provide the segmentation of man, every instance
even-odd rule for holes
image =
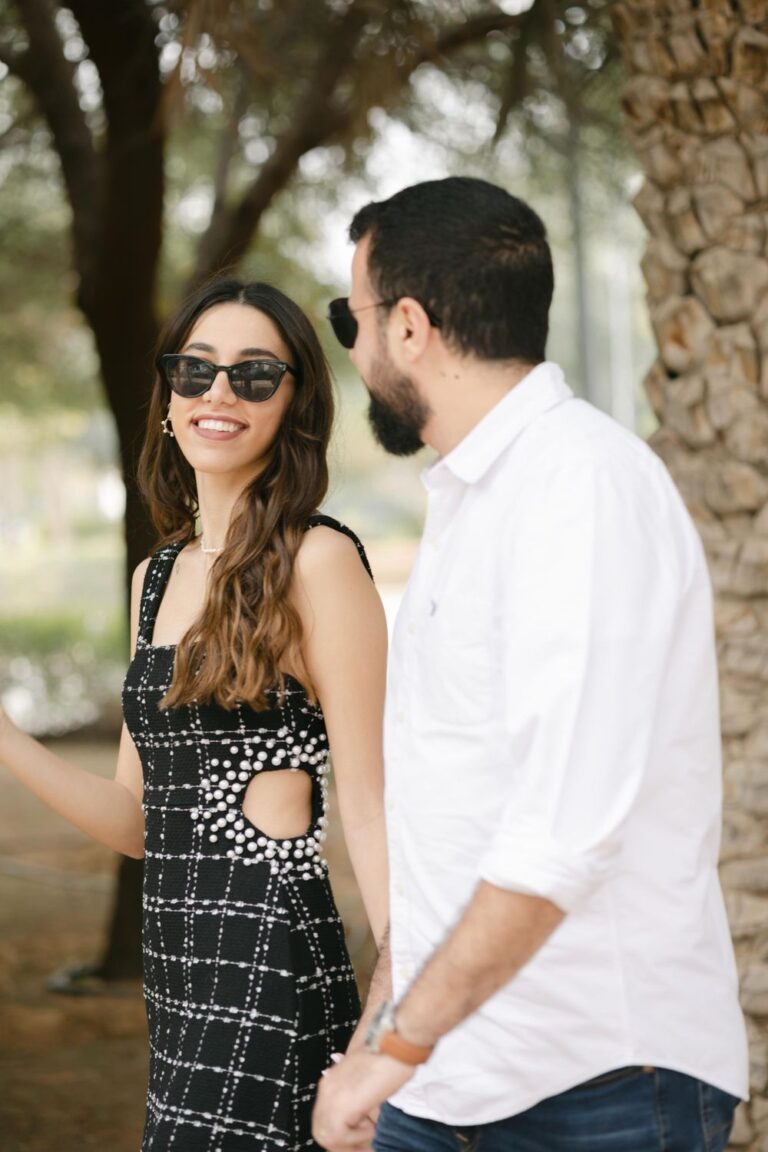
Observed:
[[[710,586],[700,539],[663,465],[645,444],[572,393],[556,365],[544,361],[553,278],[544,226],[527,205],[483,181],[461,178],[419,184],[357,213],[350,230],[355,243],[350,300],[334,302],[329,316],[370,392],[370,420],[384,448],[405,455],[427,443],[439,454],[424,476],[429,501],[423,540],[398,616],[391,651],[385,746],[391,870],[391,943],[393,999],[370,1029],[367,1050],[354,1047],[321,1083],[315,1117],[315,1138],[333,1152],[370,1146],[376,1109],[383,1101],[374,1146],[380,1152],[577,1152],[717,1152],[725,1148],[737,1099],[747,1093],[747,1054],[733,955],[717,875],[721,790],[718,699]]]

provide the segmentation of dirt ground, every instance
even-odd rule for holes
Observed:
[[[0,767],[0,1152],[139,1152],[147,1074],[147,1035],[139,983],[116,986],[112,995],[88,997],[63,996],[46,990],[46,978],[62,967],[96,960],[101,954],[116,865],[115,854],[95,844],[47,809]],[[371,964],[372,949],[351,871],[338,831],[338,819],[332,807],[328,854],[336,898],[342,913],[356,970],[364,983]],[[71,761],[102,775],[112,775],[117,744],[66,741],[54,748]]]

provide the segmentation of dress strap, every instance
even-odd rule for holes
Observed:
[[[152,643],[155,621],[161,600],[174,563],[184,545],[183,541],[161,546],[151,557],[145,574],[141,597],[138,635],[148,645]]]
[[[308,530],[317,526],[325,526],[340,532],[350,538],[355,545],[362,562],[372,580],[374,579],[372,570],[362,543],[355,533],[345,525],[336,519],[323,513],[317,513],[309,517],[307,526]]]

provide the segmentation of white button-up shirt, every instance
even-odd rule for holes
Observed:
[[[548,898],[568,914],[551,938],[514,979],[445,1038],[392,1103],[412,1114],[456,1124],[482,1123],[510,1116],[594,1076],[627,1065],[656,1065],[690,1074],[736,1095],[747,1095],[747,1049],[732,947],[716,870],[721,819],[721,759],[711,590],[700,538],[663,464],[643,442],[572,393],[554,363],[538,365],[448,454],[425,471],[428,508],[423,541],[394,627],[386,715],[386,787],[391,859],[391,935],[395,997],[400,997],[461,915],[479,881]]]

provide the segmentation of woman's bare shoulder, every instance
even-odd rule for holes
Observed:
[[[365,576],[365,571],[354,541],[348,535],[324,524],[319,524],[304,534],[304,538],[296,554],[296,567],[303,577],[309,578],[317,577],[358,568]]]
[[[132,587],[134,591],[138,588],[139,592],[142,588],[151,557],[147,557],[138,564],[134,570],[132,580]]]

